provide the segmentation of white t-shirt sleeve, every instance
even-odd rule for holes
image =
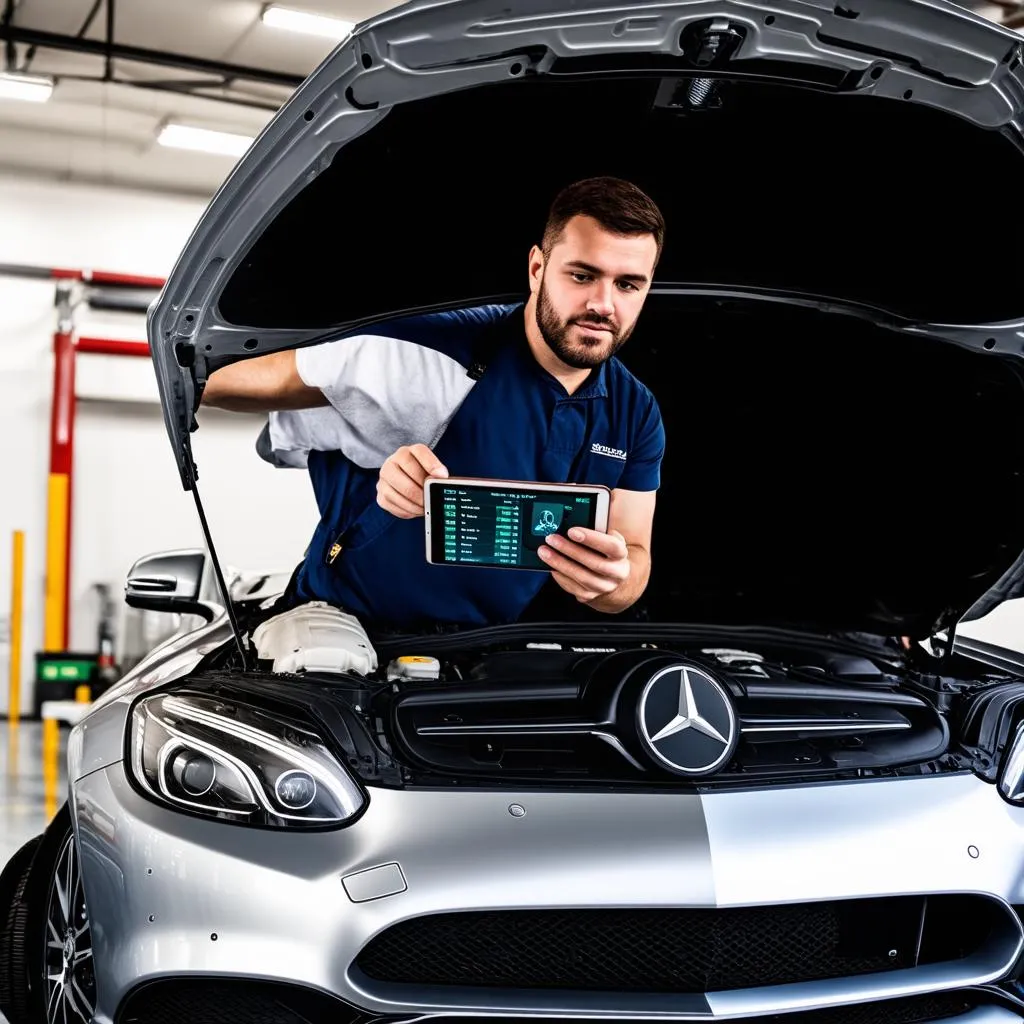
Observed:
[[[417,443],[434,445],[474,384],[459,361],[433,348],[401,339],[367,333],[301,349],[296,352],[297,372],[306,385],[320,389],[330,404],[316,409],[271,413],[269,425],[270,446],[280,463],[303,468],[310,450],[340,451],[360,467],[376,468],[400,446]]]

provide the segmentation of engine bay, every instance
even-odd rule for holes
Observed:
[[[262,647],[258,671],[240,671],[211,663],[183,685],[217,692],[227,699],[300,707],[337,746],[345,762],[365,784],[401,787],[514,785],[658,789],[709,789],[973,771],[995,764],[1024,707],[1022,684],[983,668],[931,661],[881,637],[825,636],[770,629],[638,624],[529,624],[433,635],[365,638],[339,611],[336,631],[321,610],[298,629],[287,628],[277,653]]]

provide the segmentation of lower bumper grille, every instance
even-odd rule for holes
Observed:
[[[333,1024],[356,1024],[360,1014],[347,1004],[320,993],[285,984],[261,982],[248,979],[209,979],[195,980],[169,979],[140,986],[127,997],[115,1018],[116,1024],[309,1024],[313,1022],[329,1022]]]
[[[960,993],[941,993],[895,1000],[891,1000],[784,1015],[775,1015],[757,1018],[759,1024],[863,1024],[924,1024],[953,1019],[973,1009],[977,1003]]]
[[[356,966],[369,978],[381,982],[443,986],[638,992],[703,993],[855,976],[962,958],[979,950],[1006,910],[997,903],[975,896],[935,896],[853,900],[748,908],[706,909],[542,910],[455,913],[414,918],[391,927],[372,939],[357,958]]]

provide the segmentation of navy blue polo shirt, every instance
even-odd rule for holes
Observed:
[[[308,467],[321,518],[296,580],[299,601],[328,600],[374,625],[415,630],[439,624],[484,625],[515,621],[549,577],[547,573],[431,565],[425,560],[424,519],[398,519],[376,504],[376,485],[381,463],[402,444],[425,443],[434,450],[451,475],[598,484],[635,491],[657,490],[666,437],[654,395],[614,357],[604,364],[572,395],[535,361],[526,339],[522,304],[508,306],[493,305],[399,320],[297,352],[297,370],[307,385],[320,388],[330,404],[321,409],[273,414],[268,435],[276,464]],[[482,356],[487,368],[478,381],[469,370]]]

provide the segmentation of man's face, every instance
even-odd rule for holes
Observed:
[[[531,291],[535,293],[537,326],[546,343],[564,364],[577,369],[593,368],[608,360],[630,336],[649,290],[657,253],[657,245],[653,235],[621,236],[607,231],[591,218],[578,215],[568,222],[561,238],[553,247],[547,259],[536,248],[531,254],[530,277]]]

